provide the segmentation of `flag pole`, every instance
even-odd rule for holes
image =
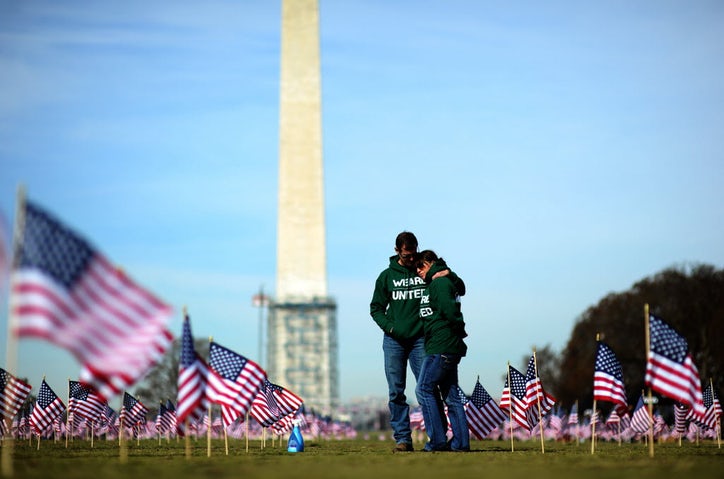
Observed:
[[[209,404],[207,418],[208,416],[207,438],[207,457],[211,457],[211,431],[212,427],[211,418],[212,411],[211,410],[211,404]]]
[[[543,423],[543,419],[541,407],[541,395],[543,391],[542,382],[538,375],[537,364],[536,351],[533,347],[534,370],[535,376],[537,380],[540,387],[540,393],[536,391],[537,404],[539,420],[539,427],[541,443],[541,451],[543,455],[545,453],[544,442]]]
[[[13,240],[12,265],[11,270],[17,266],[24,236],[25,222],[25,189],[23,185],[19,185],[16,196],[16,210],[13,234]],[[6,368],[11,375],[16,373],[18,359],[17,358],[17,338],[13,327],[15,323],[15,315],[13,314],[12,295],[12,280],[9,285],[10,299],[8,302],[8,327],[6,341]],[[1,472],[3,477],[12,477],[14,472],[13,464],[14,444],[14,439],[11,434],[3,440],[2,451],[0,455],[2,459]],[[3,416],[8,416],[11,408],[10,402],[6,401],[5,407],[6,414]],[[8,430],[12,431],[12,418]],[[5,388],[8,386],[6,381]]]
[[[510,378],[510,363],[508,360],[507,365],[507,381],[509,392],[509,421],[510,429],[511,447],[511,451],[514,452],[513,430],[512,409],[513,405],[512,396],[512,390]]]
[[[41,432],[37,434],[37,449],[35,450],[39,450],[40,448],[40,442],[42,430]],[[42,382],[45,382],[46,375],[44,373],[42,380]],[[36,408],[37,406],[37,398],[36,400]],[[32,427],[31,429],[31,437],[32,435]]]
[[[249,450],[249,413],[247,412],[245,416],[245,431],[246,451],[248,454]]]
[[[596,428],[595,413],[596,415],[597,402],[594,394],[593,403],[593,411],[592,422],[591,445],[591,454],[595,454],[595,446],[596,438],[595,434]],[[600,339],[600,334],[596,332],[596,340],[597,346]],[[595,371],[594,374],[595,376]],[[595,383],[595,378],[594,381]]]
[[[223,422],[223,418],[222,421],[222,426],[224,435],[225,449],[225,454],[228,456],[229,451],[228,446],[228,438],[226,426],[224,426]]]
[[[211,410],[212,406],[209,402],[208,411],[208,416],[207,439],[207,457],[211,457],[211,439],[212,419],[212,412]],[[209,344],[211,344],[213,340],[212,336],[209,336]]]
[[[70,379],[68,376],[68,401],[67,399],[68,408],[66,416],[66,423],[65,440],[66,438],[65,444],[66,450],[68,447],[68,442],[69,430],[70,421],[72,413],[70,411]]]
[[[119,461],[123,464],[127,463],[128,457],[128,451],[126,441],[123,440],[124,432],[124,418],[127,413],[123,414],[124,405],[123,403],[123,399],[121,399],[121,412],[119,420]],[[123,395],[121,397],[125,397],[125,390]]]
[[[119,447],[122,448],[123,444],[123,430],[124,416],[122,413],[119,419]],[[122,407],[123,409],[123,404]]]
[[[158,441],[159,447],[161,444],[161,432],[157,430],[158,437]],[[163,405],[163,402],[161,401],[159,401],[160,406]],[[161,406],[160,408],[159,406],[159,418],[160,416]]]
[[[624,418],[620,416],[617,428],[618,430],[618,444],[620,448],[622,444],[621,435],[621,420]]]
[[[652,459],[654,456],[654,448],[653,425],[653,405],[651,388],[649,386],[648,391],[648,403],[649,425],[649,455]],[[645,332],[646,360],[649,361],[650,351],[650,335],[649,312],[649,303],[644,303]]]
[[[191,447],[189,433],[189,421],[188,416],[185,420],[184,434],[185,440],[185,457],[187,460],[191,458]]]
[[[710,376],[710,388],[712,396],[712,408],[714,409],[715,421],[715,427],[717,436],[717,440],[718,448],[721,449],[721,423],[719,415],[716,414],[716,410],[714,402],[714,396],[713,381]]]
[[[578,437],[578,433],[580,432],[578,429],[578,417],[576,417],[576,446],[580,446],[581,442]],[[578,414],[578,399],[576,399],[576,414]]]

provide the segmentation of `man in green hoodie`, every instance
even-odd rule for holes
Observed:
[[[388,384],[390,420],[396,445],[393,451],[398,452],[413,451],[412,436],[409,418],[409,407],[405,393],[407,368],[408,363],[417,381],[425,353],[424,346],[423,325],[419,318],[420,302],[426,284],[417,274],[414,262],[418,247],[418,240],[412,232],[403,231],[396,237],[395,248],[396,255],[390,257],[388,267],[380,273],[376,281],[370,308],[370,315],[384,333],[383,338],[384,366]],[[459,295],[464,295],[465,289],[463,281],[447,269],[437,274],[448,277],[454,283]]]

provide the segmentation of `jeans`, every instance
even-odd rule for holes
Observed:
[[[423,362],[416,390],[417,397],[422,409],[425,425],[430,440],[424,450],[444,450],[465,451],[469,450],[469,431],[463,405],[458,392],[458,366],[461,356],[452,354],[432,354],[426,356]],[[453,434],[453,438],[448,446],[447,437],[448,422],[445,416],[444,404],[448,406],[448,415]]]
[[[424,356],[424,341],[422,337],[415,340],[405,341],[399,341],[386,334],[383,338],[384,366],[388,384],[390,417],[393,434],[396,443],[405,443],[412,444],[412,439],[409,415],[409,407],[405,393],[407,370],[408,363],[417,381]]]

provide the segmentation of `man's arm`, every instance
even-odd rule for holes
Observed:
[[[370,314],[379,327],[386,333],[391,333],[393,328],[393,324],[387,316],[387,311],[390,299],[390,294],[387,285],[385,274],[382,272],[376,281],[372,299],[370,305]]]

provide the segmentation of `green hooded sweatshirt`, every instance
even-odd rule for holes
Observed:
[[[376,281],[372,299],[370,305],[370,313],[373,319],[384,332],[398,340],[415,340],[423,335],[423,327],[419,317],[420,307],[420,301],[425,285],[424,281],[417,275],[414,267],[408,268],[398,263],[399,257],[395,255],[390,257],[389,267],[382,271]],[[465,293],[465,284],[455,273],[451,272],[446,277],[454,284],[460,296]]]
[[[433,263],[425,278],[427,285],[420,302],[420,317],[424,327],[425,345],[425,354],[456,354],[462,356],[466,355],[467,347],[463,340],[467,335],[459,301],[455,299],[458,295],[454,284],[449,277],[440,277],[432,279],[433,275],[448,268],[444,260],[440,258]]]

